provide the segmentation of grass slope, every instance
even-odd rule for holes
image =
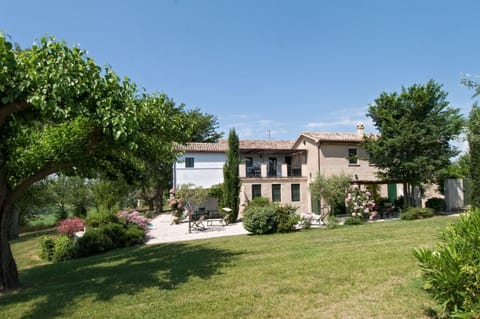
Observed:
[[[377,223],[326,230],[314,229],[297,233],[262,236],[243,236],[122,249],[102,255],[55,264],[46,264],[33,253],[37,246],[38,238],[24,238],[12,244],[19,268],[24,290],[0,297],[0,313],[2,318],[237,318],[425,318],[426,310],[435,306],[420,288],[419,271],[411,251],[417,247],[432,246],[437,240],[437,233],[454,219],[450,217],[437,217],[429,219],[409,222],[401,221]]]

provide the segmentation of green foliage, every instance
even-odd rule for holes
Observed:
[[[0,212],[9,216],[0,216],[0,230],[5,233],[10,227],[4,223],[11,219],[13,205],[30,186],[52,174],[62,172],[68,175],[77,175],[90,178],[123,179],[129,184],[142,181],[149,175],[146,167],[152,163],[168,163],[175,159],[174,142],[184,143],[196,127],[187,121],[183,105],[178,106],[164,94],[146,94],[127,78],[121,79],[109,67],[101,68],[84,51],[51,38],[44,37],[30,48],[24,49],[14,46],[4,38],[0,37],[0,195]],[[15,263],[8,249],[0,266],[0,290],[16,289],[20,286],[15,267],[2,268]],[[113,201],[101,199],[102,205],[108,208],[114,207]],[[2,242],[3,249],[10,244]],[[4,287],[3,283],[8,283],[9,287]],[[1,235],[3,241],[8,237]]]
[[[406,199],[409,204],[413,202],[412,197],[413,187],[426,182],[434,182],[440,170],[448,166],[452,157],[458,154],[457,148],[450,143],[459,137],[464,125],[464,121],[458,109],[451,108],[446,100],[447,93],[442,90],[442,85],[430,81],[424,85],[415,85],[402,89],[401,93],[382,93],[369,108],[368,114],[380,134],[376,136],[365,136],[364,143],[365,148],[370,156],[369,161],[379,168],[379,176],[385,179],[403,181],[406,185]]]
[[[66,235],[55,236],[57,237],[49,236],[42,236],[40,239],[40,257],[45,260],[54,262],[58,262],[71,259],[75,255],[74,241]]]
[[[254,206],[252,207],[247,207],[243,214],[243,225],[246,230],[254,234],[261,234],[274,233],[276,226],[276,210],[274,206],[261,207],[259,206]]]
[[[403,220],[414,220],[418,219],[429,218],[434,216],[432,209],[428,208],[427,208],[410,207],[401,212],[400,217]]]
[[[46,235],[41,237],[39,242],[40,248],[40,257],[45,260],[51,261],[53,258],[54,246],[55,242],[53,237],[51,236]]]
[[[248,207],[265,207],[271,205],[271,203],[269,199],[264,197],[257,197],[253,199],[248,203]]]
[[[330,207],[336,207],[345,201],[345,197],[346,191],[350,185],[351,178],[343,173],[336,175],[331,175],[330,177],[326,177],[319,173],[315,179],[310,185],[310,191],[312,195],[315,199],[323,198],[327,202]]]
[[[235,222],[237,219],[239,211],[240,180],[239,173],[240,156],[239,143],[239,139],[236,133],[235,129],[231,129],[228,138],[228,149],[226,154],[227,158],[223,168],[224,185],[223,190],[223,195],[224,197],[223,204],[227,207],[232,209],[230,216],[230,222]]]
[[[68,260],[73,258],[75,253],[75,248],[73,239],[65,235],[59,235],[55,240],[52,259],[53,262],[58,262]]]
[[[118,216],[117,218],[116,214],[108,211],[97,211],[93,210],[88,213],[86,220],[85,218],[85,224],[90,227],[94,227],[95,228],[100,226],[103,225],[114,223],[119,223]]]
[[[443,309],[444,313],[456,318],[477,318],[480,314],[480,266],[479,262],[480,256],[480,209],[475,209],[461,217],[460,221],[444,230],[441,237],[442,242],[437,244],[435,249],[417,249],[414,254],[418,261],[425,281],[424,287]]]
[[[191,184],[183,184],[176,190],[175,197],[183,204],[181,205],[190,211],[190,212],[204,206],[209,197],[209,190],[201,187],[195,187]]]
[[[127,245],[128,237],[126,233],[126,228],[122,225],[121,224],[109,223],[110,224],[106,224],[102,225],[98,228],[100,232],[104,234],[106,237],[110,238],[113,244],[113,248],[117,248],[124,247]]]
[[[219,209],[226,206],[223,203],[223,192],[224,194],[223,187],[223,183],[215,185],[213,185],[209,190],[209,197],[215,198],[217,201]]]
[[[344,225],[360,225],[364,223],[363,219],[361,217],[357,216],[353,217],[347,217],[344,222]]]
[[[287,232],[291,232],[296,224],[301,220],[300,216],[295,213],[297,209],[289,205],[282,206],[277,204],[276,211],[276,232],[284,233]]]
[[[111,238],[109,237],[100,229],[87,228],[87,230],[82,237],[77,240],[76,245],[76,255],[79,257],[84,257],[107,251],[113,249],[115,246]]]
[[[480,153],[477,151],[480,147],[480,109],[476,103],[470,111],[470,115],[468,123],[468,139],[469,149],[473,151],[470,152],[470,168],[471,186],[472,202],[472,206],[476,207],[480,207]]]
[[[97,209],[101,210],[116,211],[120,209],[122,205],[122,200],[128,196],[130,192],[130,188],[125,181],[120,179],[115,181],[109,180],[102,180],[96,181],[93,185],[93,195],[94,199]]]
[[[432,209],[434,213],[443,212],[446,210],[446,202],[444,198],[430,198],[426,201],[425,205],[426,207]]]
[[[217,117],[213,115],[201,112],[200,109],[194,109],[187,112],[186,119],[194,129],[191,130],[191,134],[189,137],[189,142],[204,142],[215,143],[223,136],[223,132],[217,132],[219,125]]]
[[[300,216],[296,214],[296,208],[289,205],[281,205],[277,203],[272,203],[267,199],[259,197],[249,202],[243,213],[243,224],[245,229],[255,234],[264,234],[278,232],[291,232],[296,224],[300,221]]]
[[[126,239],[125,246],[127,246],[140,245],[144,243],[145,239],[145,230],[141,228],[136,225],[130,224],[132,225],[128,225],[128,226],[125,233],[126,235]]]

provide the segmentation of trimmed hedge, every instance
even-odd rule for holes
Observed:
[[[431,208],[434,212],[438,213],[439,212],[444,212],[446,209],[446,203],[445,199],[441,198],[431,198],[426,201],[425,205],[427,208]]]
[[[412,207],[406,209],[401,213],[400,218],[403,220],[414,220],[418,219],[429,218],[434,216],[432,209],[428,208],[416,208]]]

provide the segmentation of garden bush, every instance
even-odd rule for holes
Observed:
[[[77,240],[76,245],[76,256],[81,257],[89,256],[109,250],[115,247],[110,237],[107,236],[104,232],[99,229],[95,229],[89,228],[82,237]]]
[[[148,225],[148,218],[142,215],[137,211],[127,212],[129,211],[122,211],[116,214],[116,215],[121,223],[122,223],[126,226],[128,226],[128,224],[134,224],[143,229],[146,230]]]
[[[52,258],[51,260],[54,262],[58,262],[71,259],[73,258],[75,254],[74,243],[73,239],[69,237],[66,235],[59,235],[54,241],[53,253]]]
[[[65,235],[69,237],[73,237],[75,233],[76,232],[83,231],[84,227],[84,223],[83,222],[80,218],[76,217],[74,218],[70,218],[63,220],[58,223],[57,232]]]
[[[434,212],[438,213],[439,212],[444,212],[446,209],[446,204],[445,199],[441,198],[431,198],[426,201],[425,205],[427,208],[431,208]]]
[[[145,240],[145,230],[141,228],[136,225],[129,225],[125,231],[126,235],[126,239],[125,246],[130,246],[143,244]]]
[[[254,234],[265,234],[274,232],[276,228],[276,210],[274,206],[268,206],[264,207],[258,206],[249,206],[244,210],[243,220],[243,224],[245,229],[250,232]]]
[[[296,208],[289,205],[284,206],[277,203],[271,203],[267,198],[258,197],[251,201],[250,201],[243,214],[243,222],[245,229],[254,234],[264,234],[278,232],[289,232],[294,230],[294,226],[302,219],[295,213]]]
[[[119,223],[118,217],[113,213],[105,211],[93,211],[89,212],[85,220],[85,224],[88,226],[93,227],[95,228],[100,226],[103,225],[111,223]]]
[[[400,214],[400,218],[403,220],[413,220],[426,218],[433,217],[434,214],[430,208],[419,208],[411,207],[406,209]]]
[[[480,241],[480,209],[475,209],[460,218],[457,223],[448,227],[441,235],[442,242],[436,245],[435,249],[416,249],[414,254],[418,261],[423,274],[424,282],[424,288],[442,308],[444,314],[456,318],[480,318],[480,312]]]
[[[127,243],[128,239],[128,236],[126,232],[126,228],[122,225],[118,224],[107,224],[99,227],[98,230],[106,236],[111,239],[113,246],[112,248],[118,248],[125,247]]]
[[[354,216],[356,217],[347,217],[344,222],[344,225],[358,225],[363,224],[363,218],[358,216]]]
[[[40,238],[40,257],[45,260],[51,261],[53,259],[54,245],[54,238],[51,236],[45,235]]]
[[[274,231],[279,232],[291,232],[296,224],[301,220],[300,216],[296,214],[296,208],[289,205],[282,206],[278,205],[276,208],[276,226]]]
[[[40,240],[40,257],[45,260],[57,262],[70,259],[74,257],[75,253],[74,244],[73,240],[66,235],[61,235],[57,237],[51,236],[42,236]]]

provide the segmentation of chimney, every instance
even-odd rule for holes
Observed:
[[[356,128],[357,136],[362,137],[363,137],[365,133],[364,132],[365,126],[362,122],[358,122],[356,126]]]

